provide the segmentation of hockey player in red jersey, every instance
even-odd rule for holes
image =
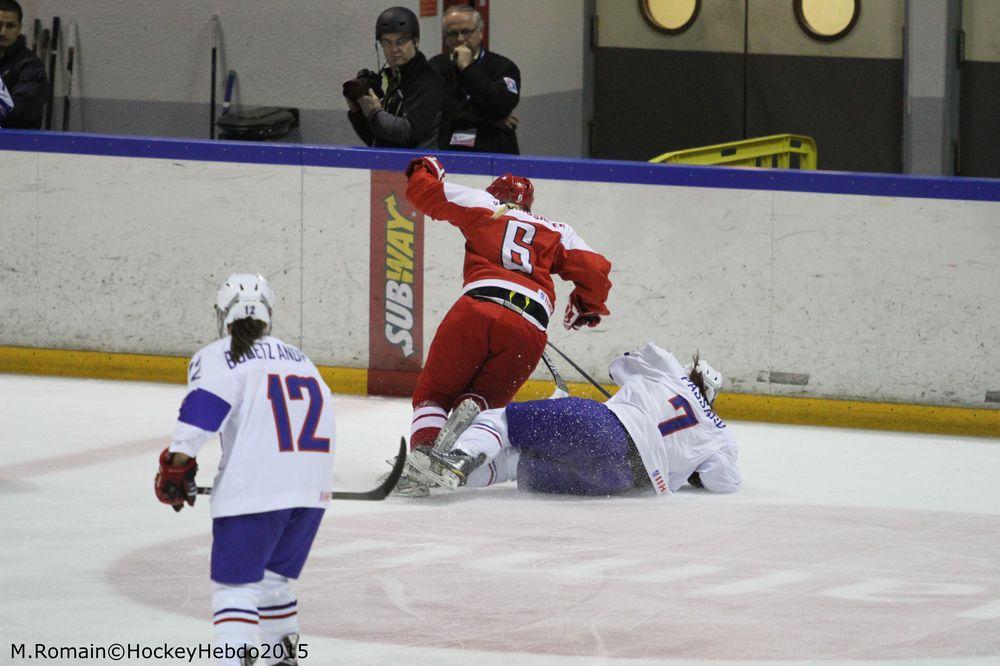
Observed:
[[[608,312],[606,302],[611,285],[608,276],[611,266],[607,259],[592,250],[570,226],[531,213],[534,196],[533,187],[529,179],[508,174],[494,180],[485,191],[444,182],[444,168],[434,156],[414,159],[406,170],[408,181],[407,196],[412,205],[433,219],[446,221],[461,230],[466,240],[463,294],[445,316],[436,333],[414,393],[410,444],[411,448],[433,446],[451,409],[469,398],[481,409],[502,407],[510,401],[537,365],[546,344],[546,331],[555,303],[552,274],[575,283],[564,315],[565,328],[595,327]]]

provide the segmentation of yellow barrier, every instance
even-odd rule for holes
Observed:
[[[812,138],[800,135],[782,134],[664,153],[651,159],[652,163],[667,163],[697,165],[714,165],[736,167],[754,167],[816,170],[817,166],[817,149]]]
[[[1000,409],[970,408],[741,394],[724,392],[719,396],[716,406],[725,419],[804,425],[1000,438]],[[0,373],[24,374],[180,383],[186,382],[187,358],[114,353],[24,348],[0,346]],[[335,393],[363,395],[367,393],[367,371],[362,368],[319,367],[324,379]],[[542,399],[549,396],[553,388],[551,381],[533,380],[526,383],[517,394],[516,400]],[[569,388],[574,396],[603,400],[599,392],[590,384],[571,382]],[[614,391],[615,386],[605,385],[606,389]]]

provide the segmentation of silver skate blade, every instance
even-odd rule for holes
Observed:
[[[410,460],[410,456],[407,456],[402,475],[391,492],[389,496],[408,498],[421,498],[430,496],[430,490],[435,484],[427,482],[411,465]],[[381,475],[379,478],[380,483],[384,482],[391,472]],[[395,465],[395,459],[385,461],[391,465]]]

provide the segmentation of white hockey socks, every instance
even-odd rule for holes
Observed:
[[[291,588],[290,579],[265,569],[265,575],[260,584],[261,590],[258,600],[258,608],[260,620],[260,632],[261,644],[269,646],[268,653],[272,655],[278,652],[278,657],[265,660],[267,665],[278,664],[285,658],[296,655],[281,655],[282,639],[286,636],[295,635],[295,643],[298,643],[299,626],[296,598]]]
[[[466,483],[466,487],[485,487],[510,481],[515,480],[520,451],[515,448],[509,447],[502,450],[495,458],[480,466],[470,474]]]
[[[481,454],[486,454],[486,462],[470,474],[465,486],[481,487],[512,480],[516,474],[512,469],[516,470],[517,455],[509,456],[504,454],[511,450],[507,432],[506,410],[501,408],[484,411],[480,413],[454,444],[453,450],[459,450],[474,458]],[[508,458],[513,458],[512,464]]]
[[[447,419],[447,414],[443,407],[431,402],[426,402],[414,409],[411,425],[410,440],[410,447],[421,446],[432,446],[437,436]]]
[[[226,666],[239,666],[244,649],[248,646],[257,646],[258,641],[259,619],[257,604],[261,583],[238,585],[227,585],[213,582],[212,608],[215,631],[214,646],[221,649],[225,656],[218,662]]]

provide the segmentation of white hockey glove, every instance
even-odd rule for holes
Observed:
[[[425,157],[416,158],[411,161],[405,171],[405,175],[409,179],[415,170],[420,166],[440,181],[445,177],[445,170],[443,166],[437,158],[433,156],[423,156]]]

